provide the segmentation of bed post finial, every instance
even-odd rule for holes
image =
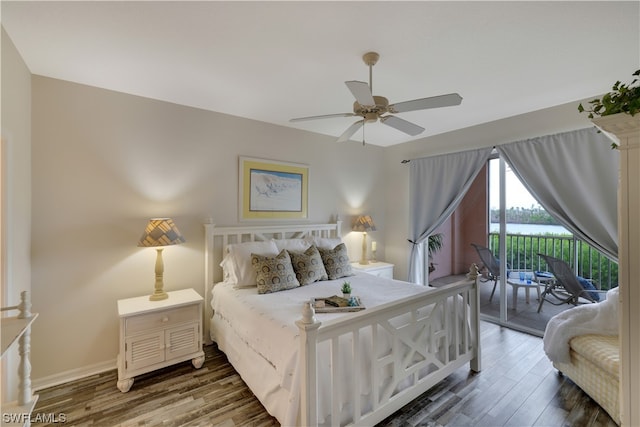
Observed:
[[[304,303],[302,314],[302,323],[307,324],[312,324],[316,322],[315,313],[315,311],[310,301]]]
[[[476,263],[472,263],[470,267],[469,273],[467,274],[467,278],[475,281],[479,275],[479,269]]]

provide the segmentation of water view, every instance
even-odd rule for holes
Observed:
[[[562,235],[570,235],[572,234],[561,225],[533,224],[507,223],[507,233],[510,234],[538,235],[542,236],[547,234]],[[490,225],[490,233],[499,233],[499,223],[492,222]]]

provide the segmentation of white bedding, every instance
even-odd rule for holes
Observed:
[[[295,321],[300,319],[303,303],[313,297],[325,297],[333,295],[340,295],[340,288],[345,280],[350,282],[353,290],[351,294],[359,296],[364,306],[370,308],[405,297],[428,292],[433,288],[383,278],[359,272],[351,277],[329,281],[322,281],[285,291],[267,294],[258,294],[256,288],[236,289],[232,283],[223,282],[215,285],[212,291],[212,306],[214,313],[211,323],[211,337],[231,359],[243,364],[240,344],[250,347],[256,354],[246,356],[248,375],[261,375],[260,381],[253,378],[245,378],[254,392],[272,414],[283,424],[293,416],[292,412],[297,410],[296,395],[297,391],[294,382],[298,362],[299,334]],[[352,316],[356,313],[317,313],[316,317],[323,323],[345,316]],[[282,404],[283,390],[289,391],[288,399],[293,405]],[[273,373],[267,369],[258,369],[256,365],[271,366]],[[264,402],[269,400],[273,402],[275,407]]]
[[[562,312],[551,318],[546,327],[543,339],[544,350],[550,360],[554,362],[565,363],[571,363],[569,342],[574,336],[589,334],[618,335],[618,288],[613,288],[607,292],[605,301],[598,303],[581,305]]]

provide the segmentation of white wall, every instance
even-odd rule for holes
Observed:
[[[355,143],[336,144],[333,138],[292,129],[33,75],[33,177],[32,266],[34,306],[40,313],[40,321],[33,333],[32,358],[35,386],[66,379],[73,375],[115,366],[118,337],[117,299],[148,294],[153,291],[155,251],[135,246],[149,217],[171,216],[187,239],[187,244],[164,249],[165,290],[193,287],[203,295],[204,271],[202,221],[211,216],[218,225],[238,224],[238,155],[309,164],[310,168],[310,222],[326,222],[338,213],[345,222],[343,232],[353,258],[359,259],[359,233],[349,233],[351,217],[365,211],[373,216],[380,230],[386,227],[382,173],[384,149]],[[379,231],[371,233],[372,240],[378,240]],[[380,256],[384,257],[384,244],[380,242]]]
[[[390,147],[385,150],[385,175],[386,213],[387,227],[383,230],[386,249],[386,260],[395,264],[395,275],[397,279],[406,280],[408,276],[408,262],[411,244],[407,241],[409,230],[409,165],[400,163],[404,160],[491,146],[593,126],[586,114],[578,114],[577,107],[580,100],[562,105],[475,126]]]
[[[3,28],[2,27],[1,80],[2,91],[1,100],[2,109],[1,118],[1,162],[0,166],[1,184],[1,224],[0,273],[2,284],[2,306],[10,306],[18,304],[21,291],[30,289],[31,277],[30,254],[31,188],[31,74]],[[17,349],[13,349],[9,356],[3,358],[2,377],[2,400],[6,402],[17,399]]]

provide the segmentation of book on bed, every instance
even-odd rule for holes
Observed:
[[[359,297],[353,296],[348,299],[335,295],[328,297],[318,297],[314,298],[313,306],[316,313],[339,312],[344,312],[359,311],[365,309]]]

